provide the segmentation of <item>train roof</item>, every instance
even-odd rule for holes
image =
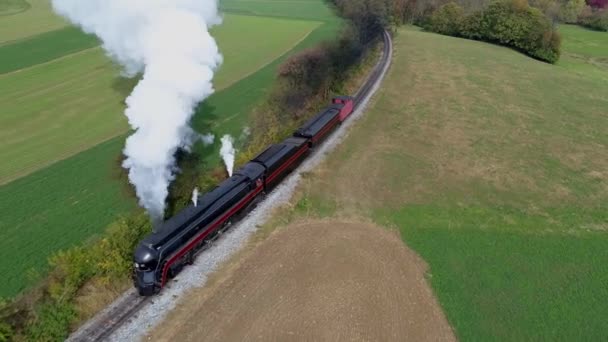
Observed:
[[[211,191],[198,197],[198,202],[195,207],[192,203],[174,216],[165,221],[157,231],[148,236],[141,242],[155,248],[165,243],[177,235],[185,228],[201,217],[216,203],[236,188],[244,185],[248,186],[251,180],[261,177],[264,171],[264,167],[256,163],[249,163],[234,175],[220,184]]]
[[[263,176],[265,170],[264,166],[257,162],[253,161],[246,163],[241,169],[240,169],[234,174],[245,176],[251,180],[255,180]]]
[[[304,145],[307,143],[308,139],[304,138],[295,137],[291,137],[278,144],[274,144],[270,146],[263,152],[253,159],[254,162],[264,165],[267,169],[272,170],[287,156],[294,154],[296,150],[300,149]]]
[[[347,100],[353,100],[353,97],[351,96],[345,95],[341,95],[339,96],[335,96],[334,99]]]
[[[339,115],[340,111],[344,106],[343,104],[335,104],[329,107],[328,107],[314,116],[295,132],[295,136],[306,137],[312,137],[319,133],[329,122]]]

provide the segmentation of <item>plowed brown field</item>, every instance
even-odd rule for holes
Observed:
[[[450,327],[424,278],[426,265],[417,255],[406,247],[396,233],[373,225],[332,221],[317,221],[297,224],[278,230],[236,263],[221,271],[213,284],[189,294],[163,324],[159,325],[149,338],[155,341],[243,341],[251,340],[268,341],[274,340],[287,341],[299,340],[316,341],[451,341],[455,339]]]

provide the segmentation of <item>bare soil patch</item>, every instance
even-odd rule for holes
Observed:
[[[155,341],[216,341],[279,340],[340,341],[345,340],[368,341],[451,341],[456,339],[424,277],[426,265],[415,253],[407,248],[396,233],[370,224],[344,222],[331,220],[295,224],[283,229],[279,229],[235,264],[225,267],[210,286],[196,290],[148,337]]]

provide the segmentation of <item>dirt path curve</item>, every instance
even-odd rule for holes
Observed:
[[[320,341],[451,341],[455,339],[450,327],[424,278],[426,265],[414,252],[408,249],[394,232],[369,224],[328,221],[319,221],[293,225],[275,232],[236,264],[220,273],[220,278],[211,286],[195,290],[185,297],[174,312],[149,336],[152,341],[291,341],[297,340]]]

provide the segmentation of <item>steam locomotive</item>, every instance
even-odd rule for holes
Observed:
[[[184,266],[193,263],[196,254],[205,248],[235,222],[243,217],[262,200],[263,196],[279,184],[282,179],[292,171],[309,155],[310,151],[320,144],[329,134],[353,112],[354,103],[352,97],[341,96],[333,99],[331,105],[317,114],[296,131],[292,136],[280,143],[272,145],[240,169],[210,192],[199,196],[196,205],[192,204],[167,221],[155,232],[144,238],[139,244],[134,253],[134,262],[133,281],[140,295],[149,296],[156,294],[164,287],[168,280],[178,274]]]

